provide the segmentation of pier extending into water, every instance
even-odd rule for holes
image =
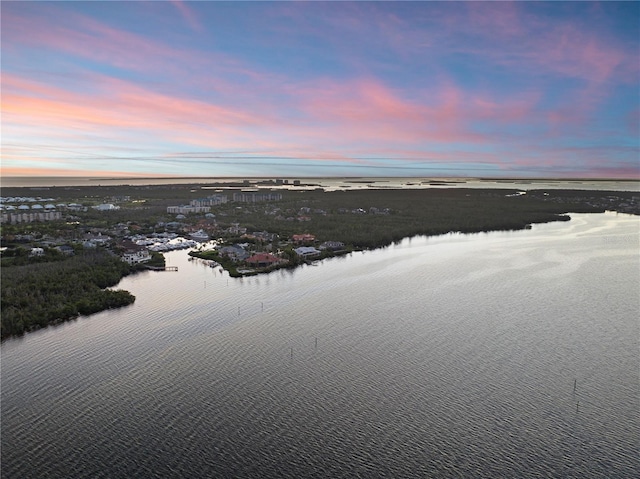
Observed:
[[[150,270],[157,271],[178,271],[178,267],[176,266],[152,266],[146,265],[146,268]]]

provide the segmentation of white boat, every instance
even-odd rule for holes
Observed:
[[[189,235],[191,238],[197,241],[207,241],[210,239],[208,234],[202,230],[199,230]]]

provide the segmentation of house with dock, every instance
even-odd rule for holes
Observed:
[[[314,247],[310,246],[301,246],[294,249],[295,253],[300,257],[307,259],[319,257],[322,252]]]
[[[319,249],[322,250],[337,251],[342,250],[346,247],[345,246],[343,242],[335,241],[326,241],[319,246]]]
[[[260,252],[248,257],[245,261],[248,265],[259,268],[264,267],[268,267],[276,265],[282,262],[282,259],[270,253]]]
[[[234,245],[226,246],[219,248],[218,251],[220,255],[225,256],[236,262],[246,260],[250,255],[242,246],[235,244]]]
[[[131,265],[136,264],[143,263],[151,260],[152,259],[151,255],[149,251],[146,247],[127,240],[128,241],[123,241],[119,244],[124,250],[121,259]]]

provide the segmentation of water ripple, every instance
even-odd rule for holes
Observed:
[[[561,225],[538,225],[530,231],[456,237],[453,245],[441,239],[426,239],[309,268],[237,282],[188,262],[184,253],[171,253],[169,259],[180,271],[126,278],[121,286],[137,295],[137,302],[127,309],[102,313],[2,345],[2,478],[299,477],[363,478],[466,477],[632,477],[639,466],[637,447],[639,441],[638,304],[628,300],[639,284],[637,250],[616,242],[605,255],[601,249],[603,235],[637,234],[638,220],[608,215],[578,215],[565,237]]]

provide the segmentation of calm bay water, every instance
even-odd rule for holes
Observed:
[[[124,279],[119,286],[137,296],[134,306],[94,315],[2,343],[2,478],[144,477],[576,477],[635,477],[638,471],[640,391],[639,362],[640,273],[638,216],[608,214],[572,215],[572,221],[533,226],[533,230],[411,239],[382,250],[355,254],[295,270],[239,279],[187,257],[185,251],[169,253],[167,259],[179,272],[145,273]]]

